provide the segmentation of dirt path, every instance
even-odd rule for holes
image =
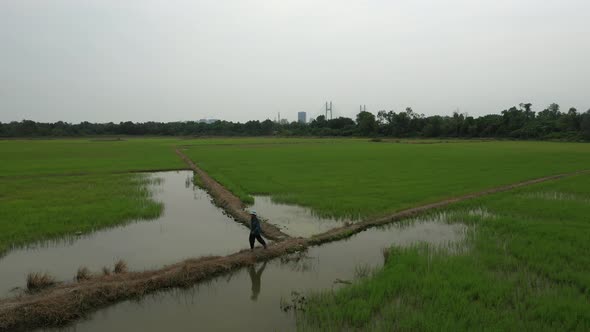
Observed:
[[[94,277],[89,280],[76,283],[63,284],[36,294],[0,300],[0,331],[11,331],[19,329],[31,329],[40,327],[59,326],[82,317],[90,312],[125,299],[136,298],[161,290],[176,287],[187,287],[220,274],[253,264],[258,261],[265,261],[289,253],[305,249],[306,245],[304,239],[289,239],[284,241],[272,243],[267,249],[246,250],[224,257],[219,256],[191,259],[157,270],[141,272],[133,272]]]
[[[237,221],[250,228],[250,216],[244,209],[244,204],[240,199],[198,167],[198,166],[177,148],[175,151],[178,156],[199,176],[202,183],[214,200],[216,204],[222,208]],[[274,241],[280,241],[289,238],[289,235],[281,232],[279,228],[267,222],[261,221],[262,232],[265,237]]]
[[[87,281],[62,284],[39,293],[0,300],[0,331],[42,327],[59,326],[78,319],[89,313],[106,306],[130,298],[138,298],[150,293],[173,287],[188,287],[194,284],[254,263],[258,261],[266,261],[288,253],[304,250],[308,247],[342,239],[369,228],[413,216],[426,211],[446,206],[453,203],[534,184],[588,172],[580,171],[540,178],[469,194],[406,210],[379,219],[371,220],[337,228],[308,239],[296,238],[288,238],[271,244],[267,250],[243,251],[230,255],[191,259],[159,269],[145,272],[134,272],[105,276],[97,276]],[[218,198],[235,212],[239,206],[241,214],[241,202],[234,195],[222,196]],[[209,177],[206,173],[194,166],[194,170],[216,190],[220,193],[229,191]],[[187,157],[187,163],[194,165]]]

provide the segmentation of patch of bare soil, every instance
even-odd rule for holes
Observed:
[[[250,216],[244,209],[245,206],[241,200],[236,196],[201,169],[190,159],[178,149],[175,150],[178,156],[199,176],[202,183],[214,200],[216,204],[222,208],[237,221],[249,227],[250,227]],[[267,222],[261,221],[262,234],[267,238],[275,241],[279,241],[290,237],[286,234],[281,232],[279,228]]]

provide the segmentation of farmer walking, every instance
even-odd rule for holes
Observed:
[[[255,241],[255,239],[259,241],[258,242],[262,244],[265,249],[267,248],[266,242],[264,240],[261,235],[261,227],[259,219],[257,217],[256,211],[252,210],[250,213],[251,219],[251,223],[249,239],[251,250],[253,250]]]

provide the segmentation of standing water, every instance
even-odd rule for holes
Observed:
[[[327,218],[323,218],[318,216],[310,209],[294,205],[290,205],[273,202],[271,198],[267,196],[254,196],[254,204],[250,207],[259,213],[262,219],[269,219],[271,223],[279,227],[284,233],[294,237],[309,237],[316,234],[322,233],[334,228],[342,226],[351,220]]]
[[[384,260],[382,250],[391,246],[407,246],[420,242],[426,242],[438,247],[456,248],[465,236],[467,228],[464,224],[449,224],[436,220],[419,220],[408,224],[395,224],[362,232],[346,240],[311,248],[306,252],[276,259],[267,263],[260,263],[188,289],[178,289],[160,292],[137,301],[125,301],[94,313],[87,319],[73,324],[62,330],[89,331],[161,331],[165,330],[186,331],[198,330],[209,331],[242,331],[247,330],[270,331],[296,330],[295,317],[291,312],[285,313],[281,308],[282,303],[289,302],[294,294],[303,294],[312,291],[332,289],[352,280],[359,274],[382,265]]]
[[[71,281],[79,267],[86,266],[93,272],[99,272],[103,266],[111,267],[119,259],[123,259],[131,270],[139,270],[162,267],[163,265],[175,263],[185,258],[197,257],[207,255],[226,255],[248,247],[248,239],[249,230],[225,215],[222,210],[215,206],[206,192],[193,185],[193,173],[189,171],[156,172],[147,175],[152,179],[150,187],[154,200],[164,203],[164,211],[159,218],[149,221],[139,221],[95,232],[88,235],[44,242],[24,248],[13,250],[0,259],[0,296],[12,295],[10,290],[16,287],[24,287],[26,276],[29,272],[47,272],[61,281]]]

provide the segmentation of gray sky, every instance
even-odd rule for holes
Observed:
[[[399,111],[410,105],[419,113],[449,115],[457,108],[472,115],[495,113],[523,101],[532,102],[537,112],[554,101],[566,109],[572,106],[584,111],[590,108],[590,1],[586,0],[279,0],[194,0],[188,1],[134,0],[0,0],[0,121],[22,120],[79,122],[160,121],[194,120],[207,117],[236,121],[274,119],[277,112],[290,120],[296,120],[296,111],[307,111],[309,116],[318,116],[326,99],[334,102],[334,116],[356,116],[359,104],[366,104],[368,112],[383,109]]]

